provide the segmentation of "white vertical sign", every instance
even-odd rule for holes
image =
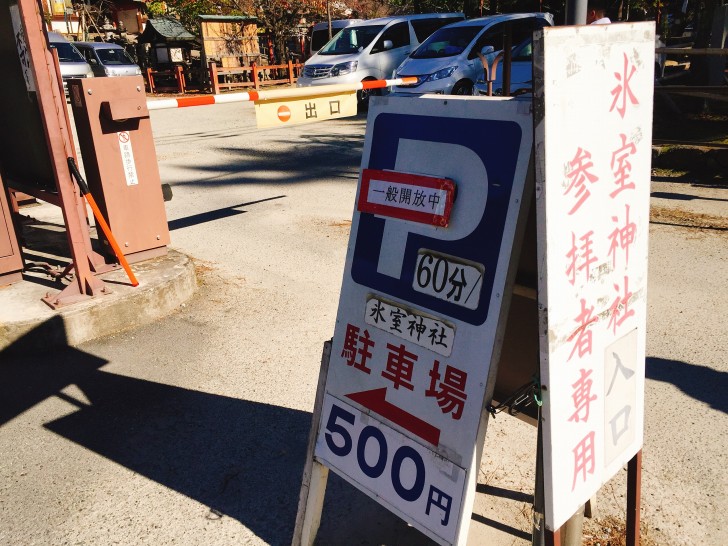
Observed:
[[[537,200],[539,223],[539,263],[546,265],[539,278],[539,307],[541,314],[541,378],[545,389],[543,406],[546,526],[555,531],[610,478],[641,449],[643,438],[645,338],[652,110],[654,78],[654,23],[553,27],[536,40],[535,78],[543,84],[535,99],[543,104],[543,120],[537,120]]]
[[[126,183],[128,186],[137,185],[138,181],[137,173],[135,165],[131,140],[129,132],[125,131],[117,132],[117,134]]]

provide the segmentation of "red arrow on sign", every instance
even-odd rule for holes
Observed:
[[[358,403],[368,409],[382,416],[437,447],[439,443],[440,430],[428,423],[392,404],[386,401],[386,395],[387,387],[365,391],[344,395],[348,398]]]

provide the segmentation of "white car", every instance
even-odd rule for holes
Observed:
[[[302,76],[296,82],[299,87],[358,82],[385,79],[391,76],[394,70],[411,51],[437,29],[450,23],[464,19],[463,13],[447,13],[443,14],[422,14],[388,17],[369,20],[348,26],[341,31],[305,63]],[[358,95],[359,103],[366,104],[369,95],[359,90]]]
[[[530,37],[513,48],[511,56],[511,67],[510,86],[509,90],[511,95],[526,92],[532,92],[533,88],[532,66],[533,44],[533,39]],[[493,80],[492,87],[492,95],[498,96],[503,94],[503,85],[504,65],[502,59],[497,66]],[[473,94],[477,96],[484,96],[488,95],[488,85],[483,72],[475,84]],[[495,53],[492,53],[485,56],[491,66],[495,57]]]
[[[494,58],[494,54],[503,50],[506,32],[510,32],[510,43],[516,45],[531,37],[534,31],[553,24],[553,15],[546,13],[523,13],[521,14],[506,14],[468,20],[446,26],[435,32],[413,52],[396,70],[395,77],[417,77],[417,83],[394,87],[393,92],[400,95],[406,94],[419,95],[426,93],[472,95],[476,81],[483,78],[484,70],[478,53]]]

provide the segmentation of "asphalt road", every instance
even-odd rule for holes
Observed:
[[[3,361],[5,380],[34,385],[25,411],[0,415],[0,544],[289,544],[293,528],[323,342],[332,336],[366,121],[363,117],[276,130],[256,130],[252,104],[232,104],[153,112],[152,119],[162,180],[173,187],[174,199],[166,204],[173,247],[195,258],[200,282],[198,294],[177,312],[162,321],[41,358]],[[666,180],[653,182],[653,205],[686,214],[667,216],[651,225],[645,440],[642,478],[645,537],[657,544],[728,544],[726,454],[728,447],[728,359],[726,355],[728,233],[726,229],[694,228],[685,218],[699,213],[727,219],[728,189]],[[515,419],[500,416],[489,424],[471,532],[471,544],[529,544],[536,443],[535,429]],[[334,476],[330,481],[318,544],[427,545],[430,541]],[[596,518],[624,520],[625,472],[604,487],[597,502]]]

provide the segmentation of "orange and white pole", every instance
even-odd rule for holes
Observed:
[[[338,84],[280,89],[260,91],[252,91],[219,95],[210,95],[195,97],[187,97],[168,99],[156,99],[147,101],[148,110],[155,110],[239,102],[253,102],[291,98],[314,97],[363,90],[379,89],[393,86],[417,83],[417,77],[406,77],[395,79],[366,81],[347,84]]]

